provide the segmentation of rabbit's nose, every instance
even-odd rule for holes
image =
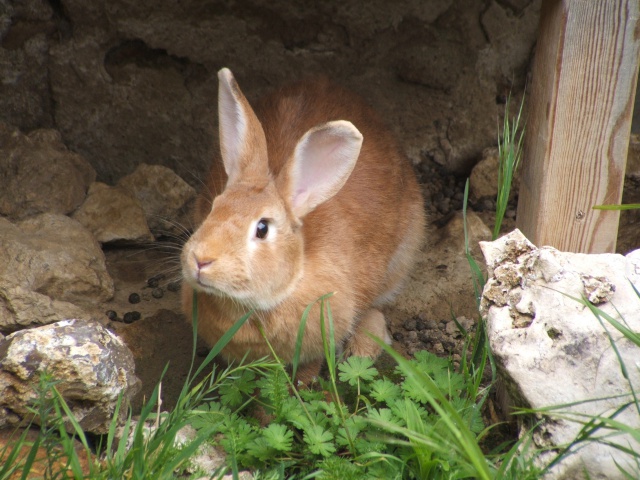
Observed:
[[[197,270],[199,271],[205,268],[213,263],[213,260],[201,260],[197,258],[196,257],[196,262]]]
[[[213,256],[205,254],[207,252],[203,252],[191,251],[191,257],[195,265],[197,271],[199,272],[207,267],[213,263],[214,263],[215,259]]]

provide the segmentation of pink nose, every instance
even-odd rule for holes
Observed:
[[[209,265],[213,263],[213,261],[212,260],[206,261],[202,261],[196,260],[197,269],[200,271],[201,270]]]

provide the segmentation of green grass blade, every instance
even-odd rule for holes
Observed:
[[[230,329],[226,331],[222,337],[218,340],[194,374],[189,380],[198,376],[206,367],[222,350],[229,342],[239,329],[240,329],[253,313],[253,311],[250,311],[234,323]],[[197,318],[194,317],[194,330],[197,330]],[[194,291],[194,303],[197,303],[196,295]]]
[[[295,379],[296,375],[299,365],[299,361],[301,353],[304,334],[308,317],[312,308],[315,304],[319,302],[321,303],[328,298],[334,294],[330,293],[322,296],[317,300],[307,306],[302,315],[300,324],[298,330],[292,363],[292,378]]]
[[[501,138],[498,144],[499,159],[498,174],[498,191],[496,199],[496,216],[493,234],[493,240],[498,238],[503,219],[505,214],[509,199],[513,178],[521,160],[524,134],[524,127],[520,126],[521,117],[524,103],[524,96],[517,115],[514,119],[509,119],[510,95],[505,106],[505,114]]]
[[[42,436],[38,435],[31,448],[28,455],[23,464],[22,471],[21,480],[25,480],[29,477],[29,473],[32,468],[42,441]],[[18,449],[14,451],[18,454],[22,445],[18,443]],[[26,435],[28,432],[26,429],[23,435],[26,441]],[[9,460],[6,462],[9,463]]]
[[[627,204],[615,205],[611,205],[607,204],[609,205],[597,205],[592,207],[592,209],[597,210],[613,210],[622,211],[636,209],[640,208],[640,204]]]

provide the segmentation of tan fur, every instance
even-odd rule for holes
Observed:
[[[278,304],[259,309],[238,332],[223,352],[227,359],[258,358],[270,354],[256,326],[261,323],[275,351],[286,362],[291,362],[301,316],[305,308],[325,293],[335,292],[330,301],[337,341],[357,355],[377,356],[378,346],[363,335],[366,330],[383,337],[387,336],[383,315],[375,308],[389,302],[400,288],[422,243],[425,226],[422,198],[413,170],[393,137],[373,111],[354,94],[336,86],[324,78],[302,82],[280,89],[257,103],[249,128],[265,130],[252,135],[245,162],[265,156],[265,152],[254,151],[265,137],[270,175],[261,174],[258,167],[249,167],[250,176],[229,184],[223,192],[227,180],[220,158],[216,159],[205,191],[196,204],[195,221],[199,227],[183,249],[183,308],[190,320],[194,285],[198,291],[199,335],[213,345],[232,324],[258,302],[274,299]],[[288,203],[288,166],[297,143],[309,129],[334,120],[348,120],[360,131],[364,139],[356,165],[343,187],[331,198],[302,218],[295,218]],[[323,356],[318,305],[314,305],[309,317],[304,338],[301,363],[316,371]],[[262,244],[252,254],[246,251],[246,233],[251,222],[267,216],[276,218],[279,226],[276,241]],[[195,282],[195,259],[212,264],[199,274],[224,289],[228,287],[238,291],[255,292],[255,296],[248,299],[204,292]]]

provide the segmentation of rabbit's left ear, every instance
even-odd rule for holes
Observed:
[[[326,123],[311,129],[299,141],[294,151],[293,157],[286,170],[287,195],[290,207],[296,217],[301,218],[332,197],[340,190],[349,177],[357,161],[362,144],[363,138],[360,132],[348,121],[339,120]]]
[[[268,178],[269,173],[266,141],[264,131],[256,115],[241,91],[230,70],[224,67],[218,72],[219,84],[218,102],[220,143],[221,153],[229,184],[239,181],[263,181]]]

